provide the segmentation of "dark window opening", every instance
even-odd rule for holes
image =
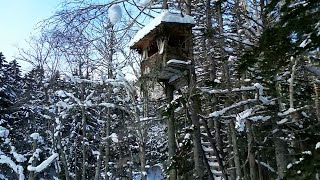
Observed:
[[[149,57],[157,53],[158,51],[158,47],[156,43],[154,42],[149,46],[148,51],[148,57]]]
[[[169,46],[173,47],[177,47],[184,48],[186,47],[186,43],[185,42],[186,40],[184,36],[172,36],[174,37],[170,37],[168,43]]]

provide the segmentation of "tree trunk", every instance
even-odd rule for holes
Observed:
[[[119,157],[117,165],[117,178],[118,176],[121,180],[122,178],[120,177],[124,177],[124,172],[123,174],[124,170],[123,172],[124,169],[123,166],[125,162],[123,161],[125,161],[123,153],[121,146],[123,145],[121,145],[123,142],[123,137],[122,132],[119,132],[118,135],[118,141],[121,142],[116,145],[118,145],[119,153]]]
[[[246,120],[247,133],[248,149],[248,157],[250,172],[250,179],[253,180],[257,179],[258,177],[256,164],[255,159],[255,152],[253,148],[254,144],[254,137],[253,133],[252,122],[250,120]]]
[[[69,180],[70,178],[68,167],[66,156],[61,142],[61,135],[59,134],[57,138],[58,143],[60,148],[59,151],[59,152],[63,166],[64,170],[65,180]]]
[[[174,161],[173,163],[173,159],[176,153],[176,148],[175,131],[174,112],[171,102],[173,99],[174,86],[167,84],[165,86],[166,90],[167,102],[169,105],[169,110],[168,108],[169,116],[167,121],[168,131],[168,140],[169,158],[170,170],[169,174],[170,176],[170,180],[174,180],[177,178],[177,174],[176,165]]]
[[[200,130],[200,126],[199,119],[200,121],[199,114],[201,110],[200,109],[200,99],[199,95],[196,94],[196,91],[195,84],[191,83],[193,85],[190,85],[191,91],[190,95],[191,97],[191,107],[190,105],[191,118],[193,126],[193,145],[194,145],[193,149],[195,165],[196,174],[196,178],[199,179],[203,179],[204,175],[204,169],[202,148],[201,141]]]
[[[139,154],[140,153],[141,169],[141,174],[142,172],[141,176],[141,180],[146,180],[146,175],[147,175],[145,167],[146,165],[146,161],[145,152],[146,154],[145,149],[145,144],[143,143],[141,144],[140,145],[140,150]]]
[[[296,70],[297,62],[298,62],[297,59],[292,60],[294,61],[294,63],[292,67],[291,78],[290,77],[289,90],[290,106],[290,108],[294,108],[294,82]],[[294,121],[297,119],[293,119]]]
[[[201,110],[200,96],[197,93],[196,81],[197,82],[195,70],[195,63],[193,58],[191,58],[191,63],[189,73],[190,78],[189,81],[189,96],[191,100],[190,104],[190,108],[191,118],[193,126],[193,145],[194,145],[193,149],[195,166],[196,174],[196,178],[199,179],[203,179],[204,175],[204,170],[203,157],[200,132],[199,114]],[[186,0],[186,13],[187,15],[191,15],[191,0]],[[193,50],[193,46],[191,41],[188,45],[190,50]],[[192,51],[191,54],[192,56]]]
[[[139,145],[140,146],[139,149],[140,166],[141,176],[141,180],[145,180],[147,179],[146,174],[147,176],[146,169],[146,148],[145,140],[146,138],[146,130],[144,122],[141,122],[139,116],[139,111],[137,110],[136,114],[136,118],[139,123],[140,128],[138,130],[140,134]],[[148,117],[148,107],[149,99],[148,90],[148,85],[141,87],[143,98],[143,117],[146,118]],[[147,88],[145,88],[146,86]]]
[[[74,150],[75,158],[74,166],[75,172],[75,180],[80,180],[80,176],[81,178],[80,173],[80,168],[78,166],[78,153],[76,152],[77,150],[76,149]]]
[[[37,140],[34,139],[32,144],[33,154],[36,150],[37,146]],[[35,180],[35,172],[34,171],[30,171],[29,176],[29,180]],[[31,164],[34,168],[36,165],[36,161],[37,161],[35,157]]]
[[[82,159],[83,157],[82,162],[82,180],[86,180],[87,179],[86,176],[86,158],[87,160],[86,152],[87,154],[86,149],[86,127],[87,123],[86,122],[85,112],[85,108],[83,105],[81,108],[82,121],[82,125],[83,127],[82,134],[83,138],[82,139]],[[83,93],[84,93],[84,87],[83,89]],[[83,96],[85,95],[81,95]]]
[[[111,121],[110,108],[107,108],[105,127],[106,142],[105,147],[105,169],[106,177],[105,175],[106,180],[109,180],[110,177],[108,176],[109,172],[110,151],[110,140],[109,138],[111,129],[110,128],[111,123],[109,122]],[[112,65],[114,52],[114,32],[112,24],[110,28],[111,29],[110,36],[110,51],[108,55],[110,55],[106,58],[107,60],[108,67],[107,71],[108,73],[108,77],[110,80],[113,76],[113,69]],[[107,90],[107,99],[108,103],[110,101],[111,89],[110,85],[108,85]],[[107,45],[106,46],[107,48]]]
[[[212,26],[212,11],[210,3],[211,2],[210,0],[206,0],[206,19],[208,38],[207,36],[208,42],[207,46],[209,46],[209,48],[207,48],[207,60],[210,64],[210,66],[209,75],[211,84],[213,85],[216,78],[216,62],[214,58],[212,58],[212,54],[210,53],[211,49],[215,45],[214,43],[213,36],[214,30]],[[215,120],[209,121],[208,126],[210,130],[214,130],[215,134],[215,139],[217,151],[221,153],[218,154],[221,156],[222,160],[225,156],[223,152],[223,144],[221,134],[221,124],[219,120],[217,119],[213,119]],[[216,107],[217,99],[213,94],[211,103],[212,102],[211,106],[213,111],[216,111]],[[219,170],[221,171],[225,171],[219,166]]]
[[[228,159],[230,159],[229,161],[229,165],[230,171],[229,169],[230,175],[230,179],[236,179],[236,172],[234,166],[235,168],[235,161],[231,159],[235,158],[234,157],[234,154],[233,149],[229,148],[227,148],[228,152],[228,156],[227,154]],[[232,141],[231,129],[230,124],[229,122],[227,129],[228,129],[227,131],[228,143],[231,144],[232,144],[233,139]]]
[[[110,132],[110,110],[111,109],[107,108],[107,115],[105,125],[105,134],[106,138],[105,151],[105,170],[106,176],[105,176],[107,180],[109,179],[109,175],[108,177],[109,172],[109,168],[110,154],[110,138],[109,140]]]
[[[210,52],[212,47],[214,47],[213,33],[214,31],[212,25],[212,11],[210,5],[211,0],[206,0],[206,17],[207,31],[208,35],[207,40],[208,38],[208,44],[209,48],[207,48],[207,52],[206,57],[207,55],[207,60],[210,64],[210,66],[209,75],[211,84],[213,84],[215,79],[216,79],[216,63]]]
[[[96,168],[94,180],[99,180],[100,178],[101,170],[103,153],[103,145],[100,144],[99,147],[99,152],[96,165]]]
[[[218,121],[220,120],[214,120],[215,137],[215,138],[217,142],[217,148],[222,155],[223,158],[226,155],[223,152],[223,143],[221,135],[221,122]]]
[[[279,138],[284,136],[282,135],[284,135],[281,129],[279,129],[278,132],[274,133],[273,138],[274,143],[275,147],[275,153],[276,157],[277,167],[278,174],[281,179],[284,178],[287,165],[287,159],[286,155],[287,153],[286,142],[283,140]],[[274,126],[274,130],[278,129],[278,127],[276,126]]]
[[[275,152],[277,167],[277,171],[280,178],[282,178],[285,176],[285,172],[287,169],[287,159],[286,155],[288,154],[287,149],[287,145],[285,141],[279,138],[284,137],[284,133],[282,132],[282,128],[277,124],[278,118],[277,113],[274,114],[273,127],[273,139],[275,147]],[[282,111],[284,108],[281,99],[281,88],[279,84],[277,83],[275,83],[275,90],[276,96],[278,100],[278,109],[274,109],[274,112]]]
[[[257,154],[258,160],[258,164],[257,162],[258,168],[259,180],[263,180],[263,175],[261,161],[260,154],[259,153]]]
[[[133,179],[133,167],[132,169],[133,163],[133,157],[132,153],[133,155],[132,150],[130,146],[128,146],[128,147],[130,154],[130,161],[128,165],[129,165],[129,178],[130,180]],[[129,143],[129,137],[128,139],[128,145]]]
[[[289,85],[289,100],[290,108],[295,108],[294,103],[294,84],[296,73],[296,67],[299,59],[291,57],[291,59],[293,62],[293,64],[291,70],[291,75]],[[295,137],[297,137],[293,140],[292,140],[291,144],[294,148],[298,150],[300,147],[299,139],[299,135],[295,133]],[[297,122],[299,119],[299,114],[298,112],[294,112],[290,114],[290,116],[293,122]]]
[[[318,83],[318,81],[317,83],[315,79],[314,82],[314,89],[315,95],[314,99],[316,114],[318,120],[320,123],[320,99],[319,101],[320,97],[320,87]]]
[[[221,59],[223,63],[223,75],[225,83],[228,88],[231,88],[230,73],[228,62],[226,58],[225,52],[224,47],[225,49],[225,44],[223,23],[222,8],[222,1],[217,1],[216,4],[216,9],[218,25],[219,33],[219,46],[221,57]],[[233,148],[232,150],[234,154],[234,162],[230,162],[231,167],[235,167],[236,171],[235,172],[232,168],[231,173],[231,177],[234,179],[238,177],[242,177],[240,160],[237,142],[235,126],[233,120],[230,120],[230,122],[228,126],[229,128],[229,132],[228,139],[229,137],[229,142],[232,143]]]
[[[240,160],[239,151],[237,141],[237,139],[235,125],[233,120],[231,120],[229,125],[230,127],[232,143],[234,155],[234,159],[236,171],[236,177],[239,178],[237,177],[241,178],[242,176]]]

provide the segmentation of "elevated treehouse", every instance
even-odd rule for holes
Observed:
[[[178,89],[187,83],[188,70],[191,63],[192,53],[192,27],[195,25],[193,17],[186,15],[164,11],[157,17],[150,22],[150,23],[140,30],[130,42],[130,48],[138,51],[138,53],[142,55],[142,61],[140,64],[141,68],[142,78],[148,78],[153,79],[173,85]]]

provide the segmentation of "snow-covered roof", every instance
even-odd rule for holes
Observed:
[[[161,14],[152,20],[143,28],[139,31],[137,33],[134,37],[129,43],[130,48],[131,47],[136,43],[138,42],[147,35],[158,26],[162,23],[165,22],[170,23],[174,23],[189,24],[194,25],[195,23],[194,19],[192,16],[186,15],[180,13],[176,13],[170,12],[167,10],[166,10],[161,13]]]

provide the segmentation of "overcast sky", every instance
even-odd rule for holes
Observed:
[[[22,47],[26,47],[25,40],[29,38],[31,34],[37,34],[35,28],[38,22],[42,20],[51,16],[57,9],[57,7],[62,0],[0,0],[0,23],[0,52],[2,52],[8,61],[11,61],[13,56],[17,54],[17,50],[16,46]]]

